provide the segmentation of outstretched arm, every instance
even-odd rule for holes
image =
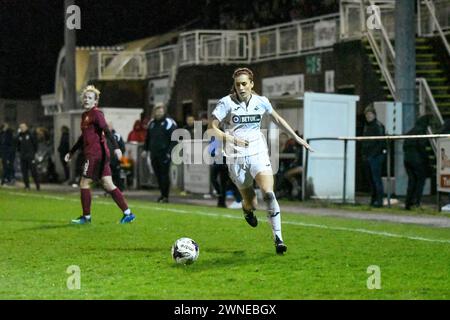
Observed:
[[[80,135],[77,141],[67,154],[66,154],[64,159],[65,159],[66,162],[69,162],[71,158],[76,151],[82,147],[83,143],[83,139],[82,135]]]
[[[304,146],[308,150],[313,152],[315,150],[312,150],[310,146],[306,141],[299,137],[288,123],[274,110],[273,110],[271,114],[272,119],[275,123],[275,124],[289,133],[296,141],[298,143]]]

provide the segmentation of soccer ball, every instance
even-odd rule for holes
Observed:
[[[198,258],[199,254],[199,247],[197,243],[193,240],[187,237],[183,237],[175,241],[172,247],[172,256],[175,261],[180,264],[192,264]]]

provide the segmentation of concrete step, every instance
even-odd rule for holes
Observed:
[[[433,48],[432,46],[428,45],[417,45],[415,46],[416,50],[417,51],[432,50]]]
[[[436,94],[434,95],[433,95],[435,99],[450,99],[450,94]]]
[[[433,59],[435,55],[434,53],[417,53],[416,55],[416,59]]]
[[[440,69],[420,69],[416,70],[416,73],[419,74],[432,74],[430,75],[437,74],[435,75],[445,73],[445,71]]]

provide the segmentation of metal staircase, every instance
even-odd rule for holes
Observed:
[[[416,73],[418,86],[423,86],[427,84],[439,110],[439,111],[443,118],[450,117],[450,78],[441,64],[433,51],[433,47],[429,43],[430,40],[426,38],[416,38]],[[386,101],[395,99],[390,90],[386,80],[378,63],[369,42],[367,38],[362,40],[364,45],[365,50],[376,73],[380,75],[379,79],[383,89]],[[387,68],[390,74],[394,75],[394,64],[389,61]],[[423,93],[419,89],[418,102],[421,106],[423,103]],[[421,113],[427,112],[424,109]]]

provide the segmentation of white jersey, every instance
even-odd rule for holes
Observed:
[[[267,143],[261,129],[262,118],[266,113],[271,114],[273,110],[272,105],[266,97],[252,94],[247,107],[246,102],[240,102],[234,99],[229,95],[219,100],[216,107],[212,113],[220,122],[224,122],[225,132],[235,137],[249,141],[249,147],[242,147],[229,144],[224,148],[225,156],[230,157],[240,157],[256,155],[264,152],[268,153]]]

